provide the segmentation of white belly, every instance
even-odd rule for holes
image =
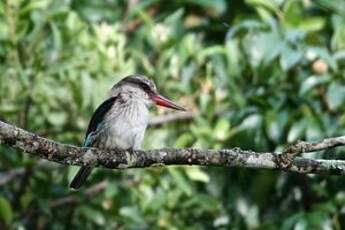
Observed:
[[[136,149],[140,148],[144,135],[146,128],[146,124],[138,124],[134,125],[129,122],[124,121],[120,122],[116,122],[110,127],[109,132],[106,143],[106,148],[112,148],[131,149]]]
[[[144,134],[148,123],[149,117],[149,113],[145,105],[139,105],[133,105],[133,107],[127,111],[119,113],[119,112],[114,110],[114,113],[110,113],[105,120],[104,127],[100,133],[97,142],[97,146],[101,148],[110,149],[114,148],[127,149],[139,149],[143,140]]]

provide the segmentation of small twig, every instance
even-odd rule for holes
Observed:
[[[79,196],[74,195],[70,195],[70,196],[63,197],[53,201],[50,203],[50,207],[53,208],[54,208],[65,205],[75,205],[80,203],[81,201]],[[85,198],[89,199],[90,198],[96,194],[102,192],[107,187],[108,183],[108,181],[104,180],[94,185],[87,189],[83,192],[85,197]]]
[[[8,183],[23,176],[25,173],[25,168],[23,167],[24,168],[19,168],[4,172],[1,172],[0,175],[0,187],[3,186]],[[49,161],[44,160],[40,160],[34,167],[34,170],[45,170],[50,169],[48,170],[56,169],[61,167],[61,165],[55,164]]]
[[[184,113],[171,113],[154,117],[150,119],[149,124],[150,126],[160,125],[171,122],[183,120],[190,120],[196,117],[199,114],[196,112],[186,112]]]
[[[298,142],[292,144],[285,149],[284,152],[293,155],[293,156],[302,153],[320,151],[327,149],[332,148],[339,146],[344,146],[345,144],[345,136],[341,136],[339,137],[329,138],[319,141],[315,142],[297,141]]]
[[[0,174],[0,186],[2,186],[15,179],[21,176],[25,173],[25,169],[23,168],[18,168],[20,169],[16,169],[1,173]]]

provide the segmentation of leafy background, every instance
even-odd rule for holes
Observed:
[[[299,139],[312,140],[345,134],[345,4],[343,0],[245,0],[185,0],[164,2],[153,0],[108,1],[88,0],[5,0],[0,2],[0,118],[46,137],[66,143],[80,145],[89,120],[93,112],[106,96],[110,87],[123,76],[133,73],[142,73],[154,79],[160,91],[184,105],[197,115],[193,119],[154,126],[147,131],[144,148],[177,147],[220,148],[238,147],[260,151],[279,151],[287,144]],[[345,227],[345,180],[341,177],[301,175],[270,171],[228,168],[178,167],[124,170],[126,171],[97,170],[82,190],[73,193],[67,186],[77,169],[43,161],[3,146],[0,149],[0,212],[1,228],[34,229],[96,228],[113,229],[278,229],[341,229]],[[344,148],[305,156],[342,159]],[[154,110],[152,115],[163,115],[168,111]]]

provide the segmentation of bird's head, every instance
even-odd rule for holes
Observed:
[[[121,92],[121,93],[135,100],[139,100],[144,101],[147,105],[154,104],[160,106],[166,107],[177,110],[186,111],[186,109],[174,102],[166,98],[159,94],[155,85],[153,81],[142,75],[134,74],[136,75],[131,75],[124,78],[116,84],[113,87],[111,91],[111,95],[114,96]]]

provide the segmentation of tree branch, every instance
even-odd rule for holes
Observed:
[[[80,197],[73,195],[68,195],[70,196],[63,197],[53,201],[50,203],[50,207],[53,208],[54,208],[65,205],[75,205],[80,203],[81,201]],[[104,180],[88,188],[84,191],[83,192],[84,197],[87,199],[89,199],[93,197],[94,195],[99,193],[105,190],[108,184],[108,181]]]
[[[186,120],[190,120],[195,118],[198,114],[198,112],[186,112],[182,113],[169,113],[164,115],[156,116],[150,119],[149,124],[149,125],[153,126],[160,125],[171,122],[175,121]]]
[[[0,172],[0,187],[5,185],[10,182],[14,180],[22,177],[25,173],[25,168],[23,167],[19,168],[13,169],[12,170],[3,172]],[[44,160],[40,160],[34,167],[35,167],[35,170],[54,170],[59,169],[61,165],[58,165],[53,163],[49,161]]]
[[[217,150],[205,150],[188,148],[186,149],[162,149],[142,151],[128,151],[115,149],[109,150],[104,150],[93,148],[82,148],[71,145],[62,144],[39,136],[35,134],[0,121],[0,142],[7,145],[23,151],[29,154],[67,165],[88,165],[94,167],[102,167],[114,169],[139,168],[160,165],[191,165],[212,166],[253,168],[276,169],[290,172],[322,174],[327,175],[345,175],[345,161],[341,160],[319,160],[296,157],[292,158],[290,154],[281,154],[269,152],[260,153],[238,148]],[[298,147],[304,152],[309,152],[323,150],[341,145],[345,145],[341,140],[345,139],[344,136],[313,143],[305,142],[299,142]],[[337,140],[332,142],[331,140]]]
[[[295,143],[287,147],[284,151],[284,153],[288,153],[294,155],[302,153],[319,151],[339,146],[344,146],[345,144],[345,136],[339,136],[341,137],[328,138],[317,142],[309,143],[311,142],[302,141],[298,141]]]

